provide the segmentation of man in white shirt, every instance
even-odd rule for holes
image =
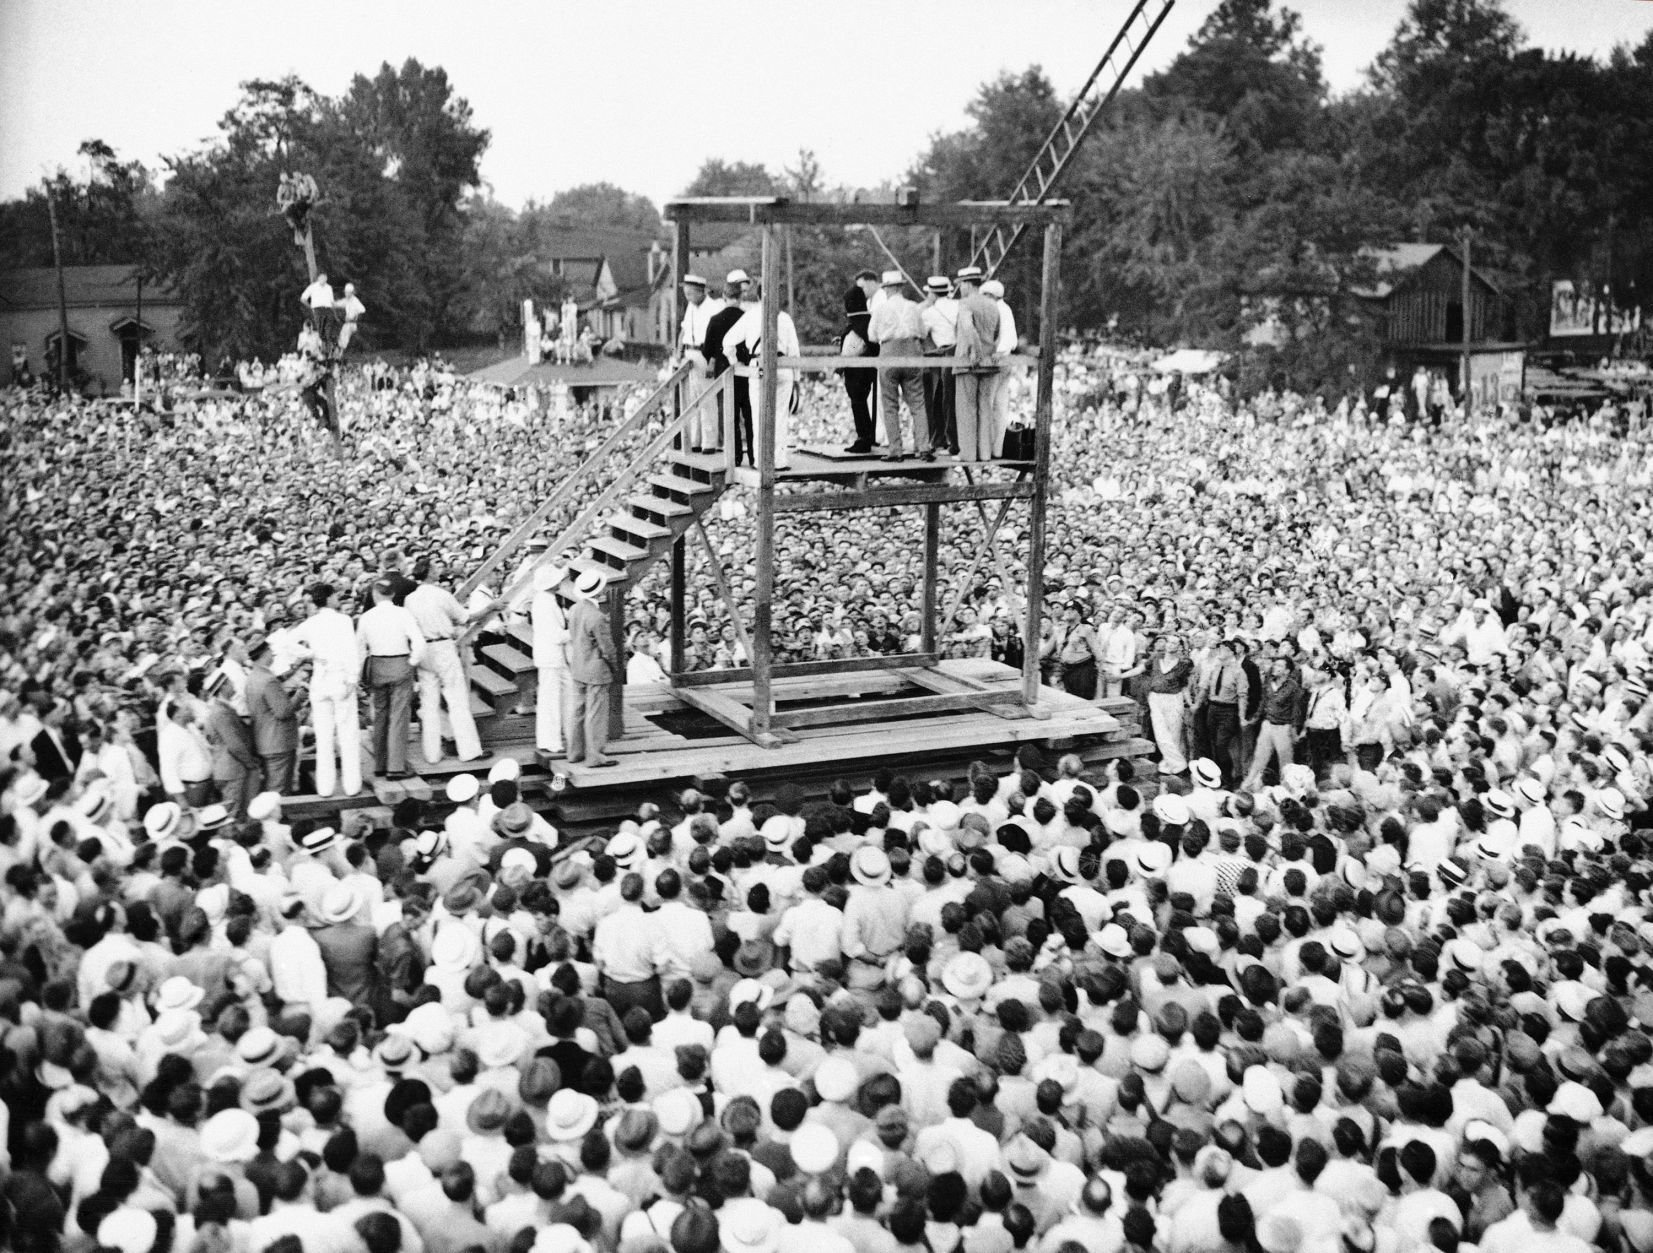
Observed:
[[[157,749],[162,785],[170,797],[197,808],[209,802],[212,782],[212,751],[197,722],[195,710],[191,704],[180,702],[172,708],[170,716],[163,712],[158,721]]]
[[[821,897],[830,882],[825,866],[810,866],[803,871],[802,882],[807,898],[783,912],[773,936],[776,946],[790,950],[790,970],[799,974],[812,975],[823,962],[839,960],[842,955],[841,940],[844,922],[844,914]]]
[[[934,460],[934,436],[928,418],[922,369],[904,368],[881,370],[879,387],[880,405],[886,426],[888,451],[884,461],[904,460],[900,419],[901,402],[904,398],[911,418],[915,456],[922,460]],[[884,272],[881,285],[884,298],[871,312],[868,340],[878,345],[881,357],[914,358],[921,355],[926,331],[921,309],[904,294],[905,278],[899,269]]]
[[[538,670],[535,718],[535,744],[540,753],[560,757],[565,751],[565,723],[573,697],[573,688],[568,659],[569,634],[566,616],[554,593],[566,576],[565,569],[547,564],[535,568],[533,576],[534,596],[530,606],[530,617],[533,633],[533,660]]]
[[[699,369],[696,374],[703,374],[706,362],[702,349],[712,317],[726,307],[723,300],[708,295],[706,278],[693,273],[684,275],[681,286],[685,302],[678,343],[680,359],[694,363]],[[716,409],[709,402],[697,408],[688,428],[688,436],[692,452],[719,451],[722,446],[720,426]]]
[[[425,639],[426,649],[417,669],[423,759],[434,765],[442,760],[442,715],[444,703],[459,761],[473,761],[484,755],[470,705],[471,694],[456,640],[474,615],[468,614],[449,590],[433,581],[428,559],[421,559],[413,571],[420,584],[406,595],[404,606]]]
[[[935,275],[926,280],[926,297],[919,307],[926,334],[924,353],[926,357],[951,358],[954,354],[957,336],[958,301],[950,295],[952,284],[945,275]],[[954,407],[955,391],[954,377],[949,368],[926,369],[924,375],[925,401],[936,450],[946,447],[955,456],[959,451]]]
[[[427,645],[416,621],[406,608],[393,602],[395,587],[389,578],[380,578],[372,584],[373,607],[363,615],[356,629],[360,662],[364,667],[373,701],[375,773],[392,780],[411,777],[407,765],[407,743],[410,729],[415,667],[423,661]]]
[[[332,797],[341,782],[347,796],[362,791],[359,717],[355,698],[361,669],[354,629],[349,618],[335,607],[336,589],[329,583],[318,583],[309,588],[309,596],[317,611],[290,634],[293,647],[313,662],[309,686],[316,755],[315,783],[318,796]]]
[[[625,1012],[634,1006],[642,1006],[656,1019],[664,1012],[657,960],[658,932],[641,907],[645,884],[641,875],[629,872],[620,883],[621,905],[597,921],[592,942],[592,958],[600,973],[602,993],[623,1021]]]

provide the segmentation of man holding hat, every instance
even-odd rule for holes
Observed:
[[[904,460],[900,421],[901,399],[905,398],[912,421],[915,454],[922,460],[932,461],[934,456],[925,400],[922,370],[911,366],[880,371],[880,403],[883,410],[888,442],[886,461]],[[919,306],[907,297],[904,290],[905,279],[900,270],[888,270],[882,276],[881,285],[885,298],[872,311],[869,323],[869,340],[878,346],[881,355],[914,358],[922,355],[925,328]]]
[[[617,763],[605,753],[609,737],[611,689],[620,676],[618,654],[609,619],[595,600],[605,584],[604,576],[595,570],[585,570],[574,585],[575,599],[569,622],[568,662],[572,692],[572,706],[567,725],[569,763],[606,768]]]
[[[994,418],[994,397],[998,372],[997,358],[1000,321],[999,303],[981,294],[982,271],[972,264],[957,271],[959,294],[953,371],[956,385],[956,415],[961,459],[967,461],[991,460],[998,454],[993,442]]]

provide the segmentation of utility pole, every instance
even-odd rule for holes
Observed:
[[[49,181],[45,187],[47,199],[58,294],[59,332],[58,372],[60,390],[67,392],[69,379],[68,359],[70,348],[66,303],[66,290],[60,244],[58,221],[55,209],[55,201]]]
[[[1461,295],[1463,312],[1462,319],[1462,345],[1461,384],[1466,418],[1472,413],[1471,372],[1472,307],[1471,302],[1471,228],[1465,225],[1460,232],[1463,265]]]

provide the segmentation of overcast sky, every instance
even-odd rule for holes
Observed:
[[[77,144],[94,136],[154,166],[161,155],[188,150],[210,136],[244,80],[297,74],[323,94],[340,93],[354,74],[411,57],[442,67],[492,137],[482,173],[496,196],[513,206],[584,182],[609,181],[661,201],[682,189],[705,158],[762,161],[778,172],[804,146],[816,151],[828,183],[867,187],[900,175],[936,132],[959,128],[976,87],[999,72],[1041,63],[1065,98],[1082,83],[1130,6],[1125,0],[566,0],[344,0],[145,0],[0,0],[0,198],[11,199],[59,165],[75,168]],[[1653,29],[1651,0],[1506,0],[1534,44],[1598,56]],[[1403,14],[1406,0],[1298,0],[1308,36],[1323,46],[1327,77],[1336,91],[1354,87]],[[1143,60],[1152,69],[1172,59],[1217,1],[1180,0]]]

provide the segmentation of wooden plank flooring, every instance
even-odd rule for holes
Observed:
[[[1090,703],[1051,688],[1042,688],[1035,718],[1016,717],[1017,709],[972,707],[924,717],[796,727],[795,741],[767,750],[732,732],[688,736],[676,733],[650,719],[688,712],[689,706],[666,684],[627,687],[624,714],[625,736],[608,746],[618,765],[597,770],[557,763],[573,787],[556,798],[565,811],[583,807],[595,813],[627,812],[667,784],[682,786],[707,776],[863,778],[885,762],[966,761],[973,757],[1004,758],[1019,744],[1034,743],[1059,751],[1077,751],[1089,761],[1146,755],[1153,745],[1137,737],[1136,705],[1127,699]],[[290,797],[283,806],[290,818],[379,805],[428,789],[438,805],[448,778],[466,772],[485,775],[493,762],[508,756],[524,767],[523,786],[530,799],[547,795],[551,777],[539,768],[533,744],[533,715],[502,712],[482,730],[489,757],[468,764],[451,758],[429,765],[419,755],[416,733],[408,757],[419,778],[388,789],[382,784],[351,798]],[[774,685],[778,704],[838,696],[875,705],[913,687],[913,677],[906,670],[782,678]],[[1002,695],[1019,689],[1020,672],[987,660],[944,660],[926,673],[930,690]],[[712,686],[696,691],[737,700]],[[730,685],[730,693],[744,687],[749,700],[750,683]]]

